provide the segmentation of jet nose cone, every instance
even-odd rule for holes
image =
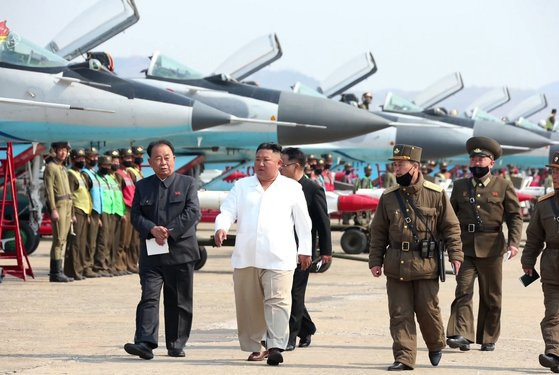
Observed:
[[[510,125],[500,124],[489,122],[476,122],[474,129],[474,136],[483,136],[493,138],[502,145],[505,145],[519,147],[538,148],[550,145],[553,143],[550,139],[525,129]]]
[[[389,126],[389,121],[378,116],[368,111],[335,101],[321,98],[308,96],[282,91],[278,105],[278,120],[306,124],[327,126],[325,129],[305,128],[278,127],[278,141],[282,144],[309,144],[335,141],[361,135],[385,128]]]
[[[465,146],[467,141],[473,134],[472,128],[435,128],[418,126],[406,127],[397,127],[396,138],[396,144],[409,144],[418,146],[423,148],[422,159],[438,159],[463,154],[466,150]]]
[[[227,113],[221,111],[198,101],[195,101],[192,110],[192,127],[193,131],[196,131],[216,126],[230,123],[231,115]]]

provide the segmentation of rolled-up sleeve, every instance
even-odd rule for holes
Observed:
[[[220,214],[216,217],[215,224],[215,229],[214,233],[221,229],[225,230],[225,232],[228,232],[232,224],[237,220],[238,212],[238,201],[237,197],[239,189],[236,182],[233,187],[223,202],[220,207]]]

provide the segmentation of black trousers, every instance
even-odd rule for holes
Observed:
[[[194,261],[182,264],[163,266],[141,267],[139,273],[142,292],[141,299],[137,307],[136,316],[136,324],[135,343],[145,343],[154,348],[158,347],[159,314],[159,303],[161,291],[163,287],[164,304],[165,336],[167,349],[183,349],[189,337],[192,324]]]
[[[313,335],[316,331],[316,327],[311,318],[305,306],[305,294],[309,276],[310,270],[301,271],[299,264],[294,272],[293,279],[293,284],[291,292],[292,296],[292,308],[289,322],[290,332],[288,343],[294,345],[297,337],[305,337],[308,335]]]

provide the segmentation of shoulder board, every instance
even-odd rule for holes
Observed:
[[[385,194],[398,190],[400,186],[397,184],[395,185],[394,185],[390,187],[385,189],[383,193],[384,194]]]
[[[439,192],[442,192],[443,190],[444,189],[440,186],[429,181],[426,181],[426,179],[423,183],[423,187],[425,187],[425,188]]]
[[[555,195],[555,191],[553,191],[545,195],[540,197],[538,200],[538,202],[540,202],[550,198],[554,196]]]

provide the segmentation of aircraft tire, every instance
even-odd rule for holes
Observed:
[[[207,251],[205,247],[203,246],[199,246],[200,256],[201,256],[199,260],[196,263],[194,267],[195,270],[200,270],[205,264],[207,260]]]
[[[366,234],[361,229],[357,228],[350,228],[345,230],[341,237],[340,242],[342,248],[345,253],[352,254],[358,254],[362,253],[366,251],[368,246],[368,239]]]
[[[27,253],[27,255],[31,255],[37,248],[39,244],[40,238],[38,234],[33,231],[31,227],[27,221],[20,221],[20,229],[22,240],[23,245]],[[15,253],[15,241],[11,241],[6,243],[6,245],[4,249],[6,253]],[[2,232],[2,238],[9,238],[14,236],[14,231],[10,230]]]

